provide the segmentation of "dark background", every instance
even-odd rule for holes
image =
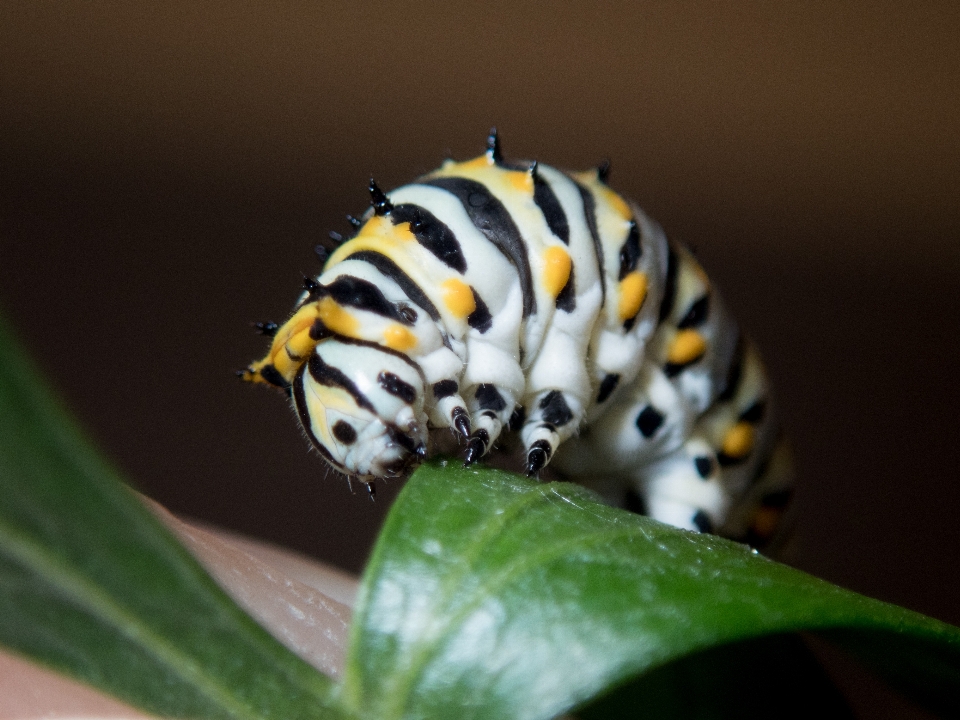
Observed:
[[[693,247],[767,357],[797,456],[796,534],[788,562],[850,588],[959,624],[960,440],[957,430],[960,306],[960,7],[955,3],[742,3],[454,4],[328,3],[3,3],[0,27],[0,308],[91,434],[143,492],[178,512],[284,544],[358,571],[396,488],[383,490],[376,506],[326,473],[319,457],[309,452],[282,397],[237,383],[232,373],[265,350],[249,321],[284,318],[299,290],[301,273],[319,270],[311,249],[330,228],[344,230],[343,212],[363,212],[369,174],[389,189],[433,168],[448,155],[462,160],[480,153],[488,126],[498,124],[506,153],[575,169],[613,158],[612,186],[637,200],[675,237]]]

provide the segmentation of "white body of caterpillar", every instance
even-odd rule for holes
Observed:
[[[292,317],[280,327],[268,326],[274,342],[267,356],[241,374],[246,380],[267,382],[289,390],[308,439],[335,469],[371,484],[376,478],[401,476],[428,454],[429,428],[451,428],[464,439],[469,464],[486,455],[503,432],[517,432],[524,448],[526,473],[535,475],[549,463],[561,476],[590,485],[611,496],[630,489],[651,516],[677,526],[762,542],[771,534],[789,495],[789,462],[778,432],[764,371],[754,348],[741,334],[703,270],[687,251],[669,242],[658,225],[607,186],[604,170],[570,174],[533,162],[505,163],[493,133],[486,154],[468,162],[452,163],[385,195],[371,180],[372,208],[362,221],[354,220],[355,233],[328,256],[321,276],[310,281]]]

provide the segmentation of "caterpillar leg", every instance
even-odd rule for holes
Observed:
[[[473,429],[465,456],[465,465],[470,465],[487,454],[509,421],[524,387],[525,378],[514,351],[516,339],[495,336],[492,329],[485,338],[478,330],[472,330],[467,339],[467,361],[462,380],[464,389],[462,395],[467,401],[467,408],[470,414],[470,425]]]
[[[430,415],[431,423],[437,427],[448,427],[456,431],[464,441],[471,436],[470,416],[465,402],[459,393],[458,383],[453,379],[446,379],[433,384],[431,389],[433,397],[431,402],[427,405],[431,408]]]
[[[583,416],[584,410],[580,401],[569,393],[554,389],[542,392],[536,395],[528,405],[533,408],[533,412],[525,422],[521,431],[521,437],[526,453],[526,475],[532,476],[539,472],[549,461],[558,447],[575,433]]]
[[[503,430],[507,425],[516,405],[515,394],[509,389],[489,383],[481,383],[473,389],[472,396],[468,403],[470,414],[470,424],[473,428],[464,458],[466,466],[472,464],[487,454]]]

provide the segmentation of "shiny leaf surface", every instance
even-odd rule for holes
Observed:
[[[560,483],[541,484],[493,469],[460,469],[459,463],[438,461],[419,469],[402,492],[379,539],[359,597],[345,679],[345,700],[368,716],[380,718],[548,718],[577,707],[611,687],[686,656],[738,641],[802,630],[822,631],[877,665],[884,673],[935,707],[960,711],[960,630],[915,613],[852,593],[760,556],[743,545],[680,530],[601,504],[584,488]]]

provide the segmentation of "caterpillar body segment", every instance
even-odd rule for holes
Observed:
[[[789,496],[789,457],[779,434],[766,376],[755,349],[742,335],[703,270],[688,251],[669,242],[659,226],[606,185],[604,172],[568,173],[534,162],[504,163],[494,134],[485,154],[468,162],[452,163],[387,194],[371,182],[372,209],[354,225],[355,233],[330,253],[320,276],[309,280],[291,319],[276,329],[268,355],[242,373],[245,380],[274,384],[289,391],[309,440],[335,469],[366,482],[404,474],[427,454],[430,428],[450,428],[462,439],[468,464],[488,454],[503,433],[515,433],[524,447],[525,472],[536,475],[546,466],[612,496],[631,488],[654,518],[682,527],[762,541],[771,535]]]

